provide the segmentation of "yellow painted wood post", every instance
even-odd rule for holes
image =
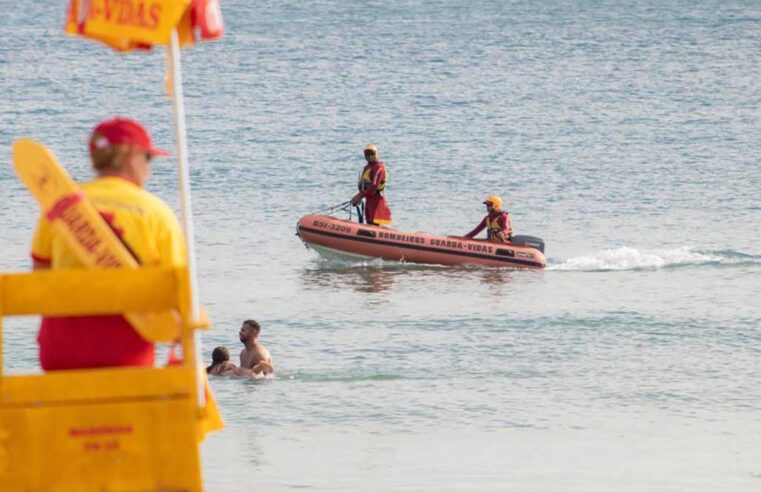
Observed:
[[[206,432],[221,428],[221,420],[212,397],[208,400],[211,406],[199,407],[197,397],[197,361],[193,345],[193,331],[201,327],[190,319],[185,269],[61,270],[20,274],[0,275],[0,322],[3,316],[37,314],[62,316],[177,309],[182,319],[183,364],[157,368],[118,367],[89,370],[54,371],[39,375],[7,376],[0,371],[0,490],[4,492],[45,491],[49,492],[158,491],[170,490],[200,492],[202,488],[199,442]],[[2,347],[2,328],[0,324],[0,351]]]
[[[3,275],[0,275],[0,388],[2,388],[2,380],[4,373],[4,333],[3,329],[4,307],[4,279]]]

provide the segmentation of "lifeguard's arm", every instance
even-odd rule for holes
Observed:
[[[359,175],[357,186],[358,191],[350,200],[352,205],[357,205],[365,196],[361,187],[362,185],[362,177],[364,173],[364,166]]]
[[[45,217],[41,215],[38,220],[33,237],[31,246],[32,270],[40,270],[49,269],[51,265],[52,251],[52,241],[51,226],[49,222]]]
[[[486,226],[486,218],[484,218],[474,229],[465,235],[465,237],[469,238],[473,238],[474,237],[482,231]]]
[[[352,202],[357,202],[363,198],[369,196],[375,195],[378,191],[378,187],[384,180],[385,182],[386,174],[385,169],[379,165],[372,180],[367,189],[361,190],[353,197]]]
[[[352,206],[353,205],[358,205],[365,196],[364,192],[360,190],[360,191],[355,194],[350,201]]]
[[[505,242],[510,241],[512,234],[509,224],[507,215],[503,215],[499,217],[500,232],[496,235]]]

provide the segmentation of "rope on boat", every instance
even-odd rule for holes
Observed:
[[[347,201],[316,212],[313,213],[317,214],[325,214],[340,210],[349,211],[347,212],[351,213],[351,201]]]
[[[342,211],[347,212],[349,217],[349,221],[353,220],[354,209],[356,209],[357,219],[360,224],[364,223],[364,203],[360,203],[356,205],[352,205],[351,201],[347,201],[322,210],[314,212],[316,214],[327,214],[329,215],[337,211]]]

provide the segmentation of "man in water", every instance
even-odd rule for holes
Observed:
[[[244,321],[241,326],[239,332],[239,339],[244,344],[244,348],[240,354],[240,367],[251,370],[254,374],[274,374],[274,365],[269,351],[257,339],[261,331],[259,323],[254,320],[249,319]]]
[[[365,215],[366,223],[372,225],[387,225],[391,223],[391,213],[387,203],[383,195],[386,185],[386,178],[387,174],[385,164],[378,159],[379,155],[377,147],[372,144],[365,146],[364,156],[367,163],[361,172],[358,184],[358,192],[351,200],[351,205],[354,206],[358,205],[364,197],[365,203]]]
[[[497,243],[509,243],[513,237],[512,229],[508,212],[501,209],[502,205],[502,199],[496,195],[489,195],[483,203],[486,205],[488,215],[472,230],[464,237],[473,238],[485,228],[487,229],[487,241]]]
[[[170,155],[167,151],[155,148],[146,129],[134,120],[117,117],[101,122],[92,132],[89,142],[91,162],[96,175],[95,179],[81,185],[82,190],[132,255],[141,266],[181,266],[186,263],[185,242],[179,224],[170,207],[143,188],[151,172],[151,160],[156,157]],[[154,344],[142,338],[122,315],[102,315],[104,316],[43,317],[38,336],[40,364],[45,371],[55,370],[123,366],[154,366]],[[38,221],[31,248],[34,269],[85,268],[63,238],[56,231],[44,213]]]

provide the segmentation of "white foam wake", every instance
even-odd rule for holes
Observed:
[[[603,250],[596,253],[568,259],[560,263],[548,265],[547,270],[576,271],[607,271],[649,269],[701,264],[716,262],[725,263],[728,258],[713,253],[695,251],[690,247],[682,247],[673,249],[651,250],[640,251],[630,247],[622,247]]]

